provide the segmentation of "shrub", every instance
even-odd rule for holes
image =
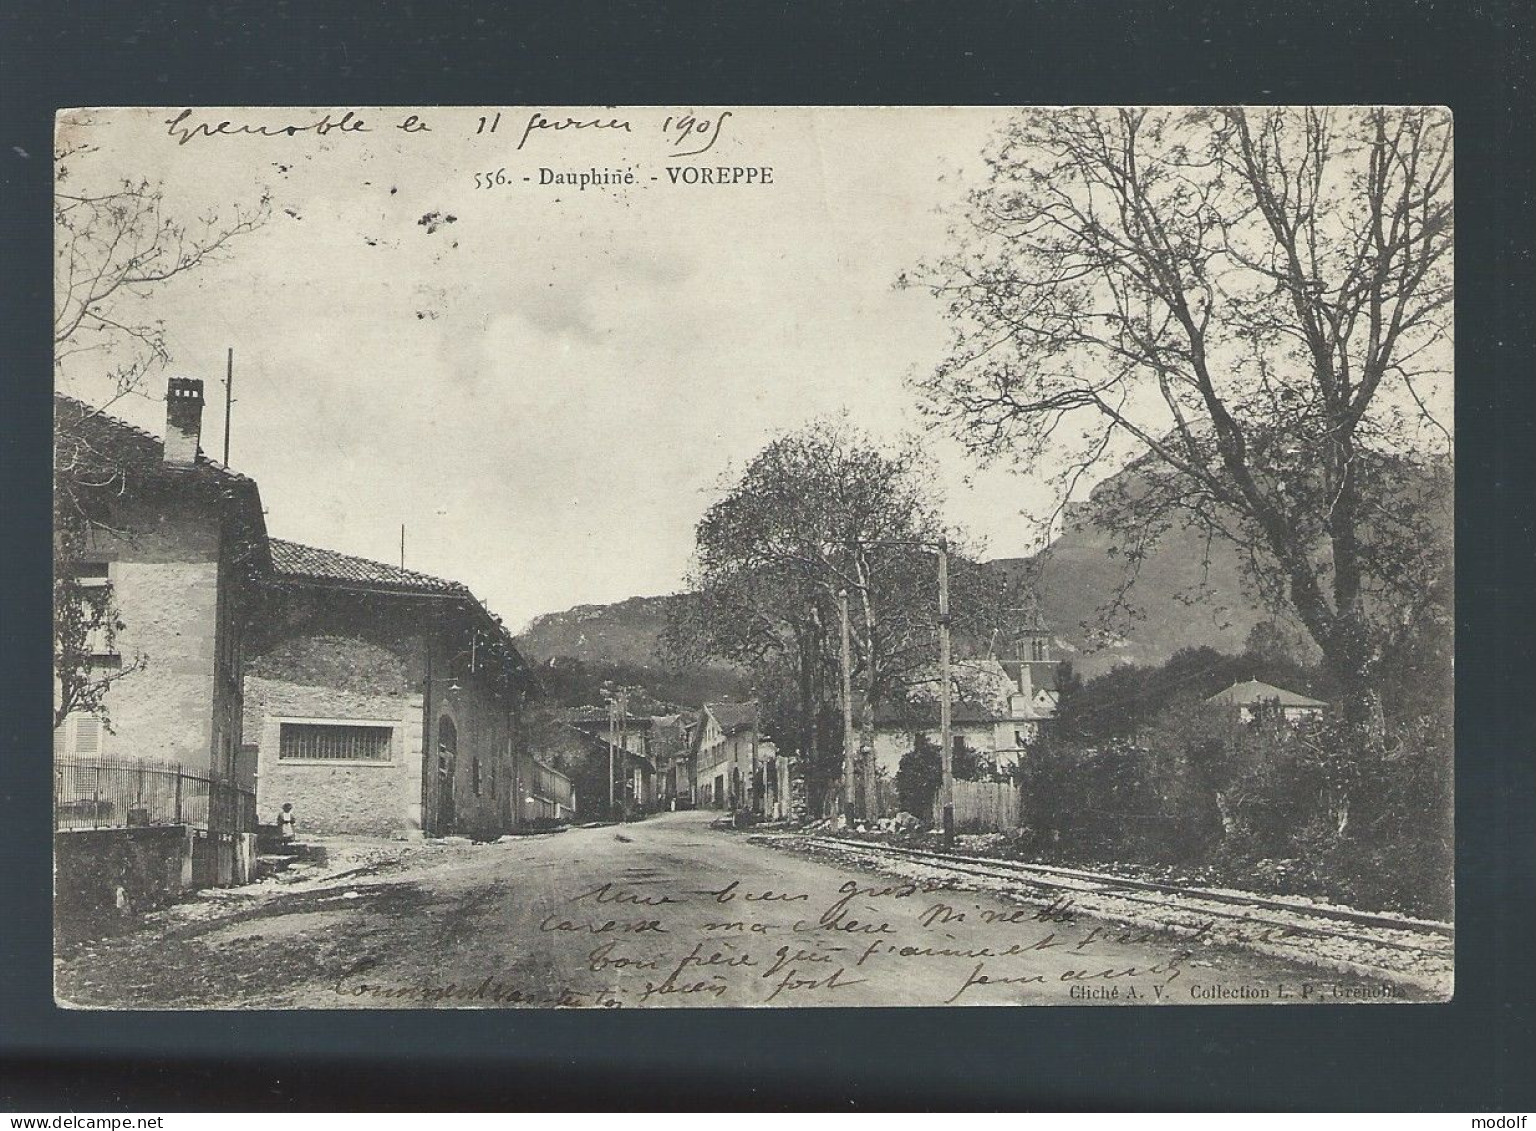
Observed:
[[[942,764],[939,745],[926,735],[918,735],[913,749],[902,756],[895,779],[897,798],[901,809],[926,820],[932,812],[935,798],[942,784]],[[978,759],[974,752],[962,739],[953,754],[951,768],[955,779],[972,780],[978,771]]]
[[[1394,909],[1439,917],[1451,915],[1453,854],[1451,734],[1447,723],[1425,720],[1399,725],[1382,740],[1369,741],[1335,723],[1310,723],[1296,728],[1276,717],[1245,726],[1226,713],[1187,705],[1153,720],[1136,738],[1084,743],[1053,736],[1036,745],[1020,770],[1024,824],[1022,845],[1034,854],[1084,861],[1154,862],[1214,872],[1224,882],[1331,899],[1368,909]]]

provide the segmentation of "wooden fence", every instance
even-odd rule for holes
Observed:
[[[954,784],[953,795],[955,827],[960,830],[980,832],[1005,831],[1017,828],[1020,823],[1020,796],[1018,786],[1008,782],[977,782],[957,780]],[[942,796],[935,796],[934,822],[937,827],[942,821]]]

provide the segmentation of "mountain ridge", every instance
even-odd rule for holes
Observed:
[[[1205,646],[1233,654],[1242,652],[1255,625],[1280,619],[1253,594],[1244,579],[1244,563],[1238,547],[1191,524],[1170,526],[1137,565],[1134,583],[1120,602],[1129,561],[1117,548],[1117,536],[1092,522],[1092,503],[1070,507],[1063,531],[1036,555],[992,559],[982,564],[1005,585],[1021,584],[1033,592],[1041,616],[1055,643],[1055,658],[1070,660],[1080,676],[1091,678],[1123,664],[1159,665],[1183,648]],[[531,657],[545,663],[563,658],[598,666],[613,665],[638,672],[670,673],[661,645],[670,610],[695,596],[687,591],[655,597],[634,597],[607,605],[586,604],[534,618],[517,641]],[[747,686],[744,674],[730,665],[718,663],[697,670],[714,695],[724,688]],[[1299,626],[1289,630],[1282,624],[1282,635],[1291,637],[1297,658],[1316,659],[1316,649]],[[1101,484],[1094,493],[1142,473],[1134,464]],[[1448,498],[1443,500],[1447,533],[1451,519]]]

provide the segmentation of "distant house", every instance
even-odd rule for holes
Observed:
[[[252,636],[246,682],[246,753],[256,768],[258,805],[264,820],[273,821],[284,803],[293,804],[301,832],[386,836],[498,835],[547,810],[535,791],[541,780],[524,746],[521,714],[538,685],[509,633],[465,585],[408,569],[274,538],[262,616]]]
[[[73,575],[83,599],[112,601],[122,626],[109,648],[104,637],[87,646],[89,669],[126,672],[106,693],[107,724],[95,713],[73,712],[54,730],[55,808],[61,900],[77,866],[88,888],[99,878],[134,898],[133,884],[113,878],[120,868],[150,879],[139,886],[161,890],[245,881],[254,867],[254,768],[242,760],[242,670],[250,619],[272,562],[257,484],[204,457],[199,446],[204,396],[201,380],[171,377],[166,394],[166,435],[163,440],[68,396],[55,396],[56,471],[92,515],[75,558],[55,565]]]
[[[699,807],[731,810],[748,809],[764,817],[785,816],[791,803],[792,759],[780,756],[774,743],[760,735],[758,702],[751,701],[743,703],[717,702],[704,704],[697,717],[692,736],[693,792]]]
[[[656,770],[656,800],[661,809],[688,807],[693,804],[693,785],[691,739],[696,719],[691,715],[676,713],[651,718],[651,750]]]
[[[883,704],[876,710],[873,752],[876,773],[887,778],[894,778],[903,757],[925,740],[937,748],[941,738],[941,725],[937,704],[909,701]],[[985,756],[996,755],[1002,741],[1010,752],[1015,747],[1005,713],[992,705],[956,696],[951,709],[951,740],[956,750],[963,748]]]
[[[571,777],[536,757],[531,760],[531,771],[526,795],[522,800],[522,818],[527,821],[544,820],[564,821],[576,816],[579,810],[577,793]]]
[[[954,667],[955,688],[952,694],[952,743],[964,746],[1001,771],[1016,764],[1055,716],[1059,705],[1059,661],[1049,658],[1049,638],[1042,627],[1024,631],[1015,647],[1017,658],[1002,660],[988,658],[959,660]],[[874,755],[876,772],[888,778],[895,776],[902,756],[916,748],[920,736],[937,746],[941,735],[936,679],[918,683],[904,701],[883,703],[877,710]]]
[[[585,736],[597,749],[602,769],[596,780],[597,793],[593,793],[591,784],[586,786],[592,807],[607,807],[610,793],[615,807],[640,812],[653,811],[657,806],[657,764],[652,750],[654,721],[651,716],[631,713],[623,716],[611,714],[609,708],[601,706],[581,706],[565,712],[565,723]],[[610,790],[607,775],[610,764],[613,777]],[[584,781],[590,784],[594,779],[590,773]]]
[[[1243,722],[1253,722],[1264,708],[1277,709],[1286,720],[1294,724],[1310,719],[1320,718],[1328,708],[1327,703],[1257,680],[1249,680],[1232,686],[1204,700],[1208,705],[1230,709],[1235,708]]]

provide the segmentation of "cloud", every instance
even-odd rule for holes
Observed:
[[[566,248],[531,269],[519,272],[511,296],[511,312],[544,334],[593,344],[623,329],[602,311],[618,295],[640,288],[660,299],[681,292],[697,273],[697,258],[675,250],[650,255],[605,248],[598,253],[573,254]]]

